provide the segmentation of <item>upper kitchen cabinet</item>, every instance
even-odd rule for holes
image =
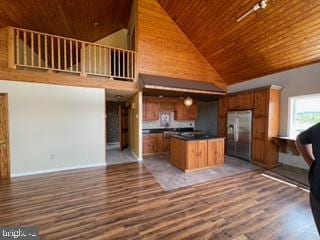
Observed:
[[[159,120],[160,105],[160,101],[157,99],[151,98],[147,98],[145,99],[144,100],[144,108],[143,106],[144,114],[144,120],[147,121],[154,121]]]
[[[219,117],[221,118],[225,118],[227,117],[228,105],[228,99],[227,97],[223,97],[219,99]]]
[[[189,107],[186,107],[182,101],[177,101],[175,105],[175,112],[174,116],[176,121],[192,120],[196,120],[198,115],[198,104],[199,103],[195,102]]]
[[[280,104],[280,93],[281,87],[273,85],[257,89],[253,89],[249,92],[233,93],[224,98],[219,99],[219,136],[226,137],[227,133],[227,112],[235,110],[253,110],[252,127],[252,161],[257,164],[267,168],[271,168],[277,166],[278,162],[278,153],[277,146],[272,142],[272,138],[279,135]],[[224,107],[226,100],[228,104],[225,111]]]
[[[244,93],[240,94],[232,95],[227,98],[228,104],[228,109],[231,110],[248,110],[253,108],[253,93],[251,92],[249,93]]]
[[[263,91],[258,91],[254,93],[254,110],[255,108],[254,115],[257,116],[266,116],[268,112],[268,102],[269,96],[268,98],[269,92],[269,90],[261,90]]]
[[[186,107],[187,109],[188,115],[187,113],[188,117],[188,120],[197,120],[198,114],[198,105],[195,101],[190,107]]]

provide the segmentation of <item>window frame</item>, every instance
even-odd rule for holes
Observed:
[[[319,97],[320,99],[320,93],[312,93],[314,94],[309,94],[294,96],[289,97],[289,101],[288,118],[288,125],[287,132],[289,136],[290,137],[294,137],[295,139],[296,135],[294,134],[296,131],[296,129],[294,127],[294,120],[296,113],[295,104],[296,106],[296,100],[303,99],[308,99],[316,97]]]

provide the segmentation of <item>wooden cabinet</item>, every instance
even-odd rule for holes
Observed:
[[[175,112],[174,117],[176,121],[195,120],[197,119],[198,113],[198,103],[196,102],[193,103],[192,106],[188,107],[186,107],[182,101],[178,101],[175,105]]]
[[[154,121],[159,120],[159,115],[160,111],[174,111],[174,117],[176,121],[180,121],[197,120],[198,112],[198,103],[195,101],[192,106],[188,107],[185,106],[183,102],[179,99],[165,99],[161,100],[157,98],[153,97],[145,97],[143,100],[143,120],[146,121]]]
[[[175,109],[175,103],[174,101],[164,100],[165,101],[160,101],[160,110],[169,111],[167,110],[171,111],[174,111]]]
[[[279,135],[280,104],[280,88],[276,86],[270,86],[258,89],[254,89],[250,92],[238,93],[233,93],[232,95],[219,99],[219,137],[227,137],[227,111],[253,109],[252,130],[252,161],[264,167],[269,168],[277,166],[278,162],[278,153],[277,146],[272,143],[272,138]],[[227,110],[223,109],[227,101]]]
[[[148,154],[153,154],[158,152],[158,134],[148,134],[143,136],[143,154],[147,155]]]
[[[197,102],[194,102],[193,105],[187,108],[186,109],[188,118],[187,116],[188,121],[189,120],[197,120],[198,114],[198,106]]]
[[[253,108],[253,93],[244,93],[242,94],[232,95],[227,97],[228,101],[228,109],[231,110],[248,110]]]
[[[255,139],[253,142],[253,161],[258,164],[261,165],[265,166],[267,165],[266,161],[265,152],[265,142],[263,138],[263,140],[259,139]]]
[[[207,168],[218,166],[222,166],[224,163],[224,139],[220,138],[207,140],[187,141],[172,137],[171,142],[171,163],[175,166],[186,172]]]
[[[236,110],[238,105],[238,99],[237,95],[233,96],[228,96],[228,109],[231,110]]]
[[[252,109],[254,105],[253,102],[253,93],[242,93],[244,94],[239,94],[238,97],[238,108],[236,109],[241,110],[245,110]]]
[[[206,140],[202,140],[200,141],[187,141],[186,144],[187,160],[186,169],[189,170],[194,169],[203,168],[207,167],[207,142]]]
[[[158,120],[159,119],[160,105],[160,101],[156,99],[148,98],[147,98],[145,102],[146,104],[146,110],[145,108],[146,114],[146,119],[147,121],[151,121]]]
[[[267,114],[267,112],[269,100],[268,93],[269,95],[269,90],[266,90],[262,91],[258,91],[254,93],[254,115],[257,116],[266,116]]]
[[[222,117],[224,118],[219,117],[218,120],[218,131],[219,137],[226,137],[227,133],[227,118]]]
[[[208,140],[208,166],[222,166],[224,163],[224,150],[225,148],[224,139],[215,139],[211,140]]]
[[[179,121],[184,120],[188,117],[186,115],[185,104],[184,106],[183,102],[180,101],[175,104],[175,108],[174,117],[176,121]]]
[[[156,134],[144,134],[143,137],[143,155],[148,155],[161,153],[170,152],[170,139],[168,138],[164,138],[164,137],[163,133],[160,133]]]
[[[265,139],[267,131],[267,125],[266,127],[267,122],[267,118],[265,117],[254,117],[253,122],[253,126],[252,137],[255,139]]]
[[[227,117],[228,105],[228,99],[227,97],[223,97],[219,99],[218,116],[221,118],[225,118]]]

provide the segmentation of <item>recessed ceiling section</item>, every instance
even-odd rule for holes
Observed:
[[[239,18],[257,4],[261,0],[236,0],[232,1],[226,0],[214,1],[164,0],[157,0],[180,28],[228,84],[239,82],[320,61],[320,1],[306,0],[284,0],[280,1],[274,0],[268,0],[265,8],[253,12],[237,23]]]
[[[118,90],[111,90],[107,89],[106,92],[106,101],[115,102],[123,102],[127,101],[130,97],[134,95],[134,92],[130,91]]]
[[[133,0],[77,0],[72,1],[60,0],[39,0],[35,1],[25,0],[17,0],[13,1],[0,1],[0,27],[13,26],[57,35],[92,42],[94,42],[106,36],[123,28],[127,28],[132,4]]]

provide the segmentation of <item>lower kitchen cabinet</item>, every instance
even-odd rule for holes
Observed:
[[[224,154],[225,148],[224,139],[215,139],[211,140],[208,140],[208,166],[220,166],[224,165]]]
[[[224,138],[218,138],[206,140],[197,140],[189,141],[183,140],[172,136],[171,141],[171,157],[170,161],[173,165],[182,170],[186,172],[189,172],[202,169],[215,167],[218,166],[222,166],[224,163]]]
[[[144,134],[143,137],[143,155],[149,155],[168,152],[170,151],[170,139],[168,138],[164,138],[164,137],[163,133],[159,133],[157,134]]]
[[[143,153],[144,155],[156,153],[158,152],[158,134],[148,134],[143,136]]]

